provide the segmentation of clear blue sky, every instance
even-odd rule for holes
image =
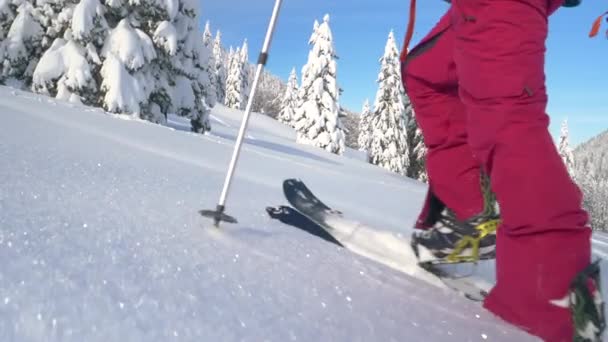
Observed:
[[[389,31],[394,30],[398,43],[402,41],[408,17],[409,0],[284,0],[267,67],[273,73],[286,80],[291,69],[295,66],[300,80],[300,70],[306,62],[309,47],[307,43],[315,19],[322,20],[324,14],[329,13],[331,17],[330,23],[338,56],[338,81],[343,91],[340,101],[343,106],[358,112],[366,98],[373,102],[377,88],[376,79],[379,68],[378,60],[382,55]],[[608,9],[608,1],[583,0],[583,4],[575,9],[562,8],[550,18],[550,36],[547,42],[547,54],[546,69],[549,98],[548,112],[552,120],[551,131],[554,136],[559,135],[559,127],[563,118],[568,118],[571,143],[575,145],[603,131],[608,129],[608,86],[606,62],[608,55],[608,41],[603,34],[608,25],[603,26],[602,36],[590,40],[587,35],[594,19]],[[201,0],[201,28],[208,19],[214,34],[217,29],[221,30],[224,46],[240,46],[244,39],[248,38],[250,61],[255,62],[263,41],[274,0]],[[425,35],[449,6],[441,0],[418,0],[417,23],[412,45]]]

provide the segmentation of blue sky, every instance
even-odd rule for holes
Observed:
[[[309,47],[307,43],[315,19],[321,21],[325,13],[329,13],[331,17],[330,23],[338,56],[338,81],[343,91],[340,102],[345,107],[359,112],[366,97],[373,102],[377,88],[376,78],[379,70],[378,60],[382,55],[389,31],[394,30],[398,42],[402,42],[408,17],[409,0],[284,0],[281,13],[272,45],[267,69],[285,80],[294,66],[300,79],[300,69],[306,62]],[[583,0],[583,4],[576,8],[562,8],[550,18],[550,34],[547,44],[546,74],[549,97],[548,112],[552,120],[550,129],[554,136],[558,136],[561,120],[568,118],[571,144],[575,145],[603,131],[608,129],[608,84],[606,80],[606,60],[608,56],[608,42],[603,34],[608,27],[605,22],[600,38],[588,39],[588,33],[594,19],[608,9],[608,2],[593,0]],[[222,41],[225,46],[240,46],[244,39],[248,38],[250,59],[254,63],[263,41],[274,0],[201,0],[201,26],[209,19],[214,34],[218,28],[222,33]],[[412,45],[425,35],[447,8],[447,4],[439,0],[419,0],[416,27]]]

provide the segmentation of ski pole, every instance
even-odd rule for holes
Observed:
[[[258,58],[256,71],[243,118],[241,124],[232,156],[227,172],[220,198],[215,210],[200,210],[199,213],[204,216],[213,218],[215,227],[219,227],[220,221],[235,223],[238,221],[233,217],[225,213],[225,207],[231,184],[237,164],[248,123],[250,116],[254,98],[262,71],[268,59],[268,54],[277,19],[280,11],[282,0],[276,0],[268,27],[263,46]]]

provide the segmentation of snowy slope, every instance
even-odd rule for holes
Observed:
[[[263,209],[268,205],[285,204],[281,191],[282,178],[301,177],[327,204],[337,206],[351,217],[408,236],[426,188],[420,184],[363,163],[355,152],[340,158],[315,148],[294,144],[294,132],[270,118],[254,115],[227,207],[228,213],[236,216],[240,223],[215,229],[196,210],[215,208],[242,113],[219,107],[212,114],[213,134],[204,136],[188,133],[184,121],[172,117],[172,129],[136,120],[127,120],[92,109],[0,86],[0,341],[290,341],[532,341],[536,339],[494,318],[476,304],[430,284],[412,266],[412,275],[401,273],[269,219]],[[597,236],[596,254],[606,256],[608,237]]]

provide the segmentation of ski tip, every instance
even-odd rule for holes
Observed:
[[[283,181],[283,185],[284,189],[287,187],[293,187],[297,184],[303,184],[303,183],[300,179],[292,178],[288,178]]]

